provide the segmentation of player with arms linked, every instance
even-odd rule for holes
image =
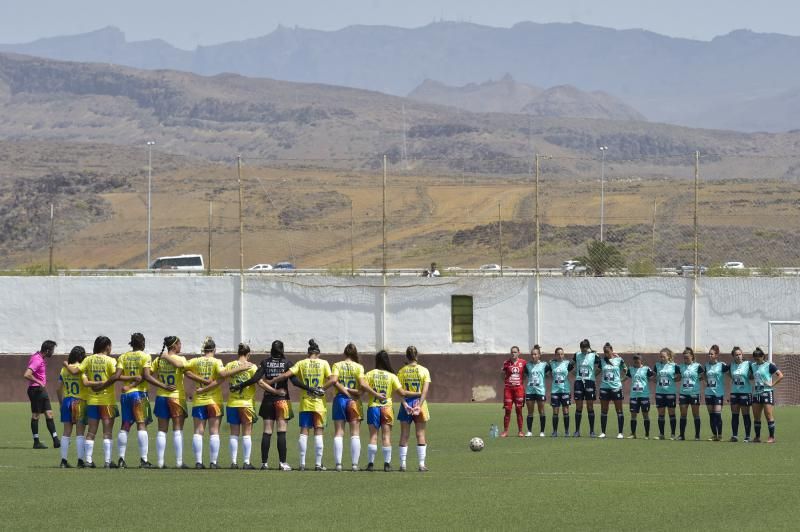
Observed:
[[[360,457],[360,427],[363,415],[360,397],[361,392],[359,382],[364,376],[364,368],[358,361],[358,352],[355,344],[349,343],[345,346],[344,352],[345,360],[333,363],[330,379],[332,385],[336,388],[338,393],[334,398],[332,408],[332,414],[335,432],[333,441],[334,447],[335,467],[336,471],[342,471],[342,461],[344,441],[345,425],[349,425],[350,433],[351,466],[353,471],[357,471]]]
[[[600,438],[605,438],[609,405],[613,400],[618,423],[618,432],[617,439],[623,439],[624,421],[624,414],[622,408],[623,394],[622,389],[622,385],[627,376],[627,367],[624,361],[613,349],[610,343],[607,342],[603,348],[604,356],[601,362],[601,369],[602,379],[600,391],[601,409],[601,431]]]
[[[655,396],[658,415],[659,440],[665,439],[665,411],[668,411],[671,434],[670,439],[675,440],[676,426],[677,422],[675,413],[677,390],[677,384],[680,380],[680,368],[673,360],[673,353],[670,349],[665,347],[659,352],[659,361],[655,364],[656,382],[656,387]]]
[[[563,410],[564,424],[564,437],[570,437],[570,423],[569,410],[571,403],[571,396],[569,380],[568,379],[569,373],[573,371],[575,366],[573,361],[566,359],[563,348],[557,347],[555,351],[555,359],[551,360],[549,365],[552,378],[551,385],[551,404],[553,413],[552,422],[552,437],[558,437],[559,409]]]
[[[60,372],[59,379],[61,386],[57,392],[60,405],[60,415],[64,428],[61,440],[61,468],[72,468],[67,459],[73,428],[75,429],[75,436],[77,459],[77,464],[80,469],[84,466],[85,427],[87,423],[86,410],[86,401],[89,390],[83,385],[81,376],[72,374],[65,366]],[[85,349],[80,346],[75,346],[71,350],[66,364],[77,369],[85,357]]]
[[[504,362],[501,372],[504,378],[504,411],[503,432],[499,435],[503,438],[507,437],[510,421],[512,407],[516,410],[518,430],[518,437],[524,437],[522,411],[525,395],[525,389],[522,378],[525,370],[526,362],[519,358],[519,346],[513,346],[510,351],[511,357]]]
[[[600,371],[600,357],[592,350],[588,338],[580,341],[579,350],[573,357],[576,368],[576,376],[574,386],[574,397],[576,405],[576,413],[575,418],[576,424],[574,437],[580,437],[580,429],[585,401],[588,407],[588,415],[590,430],[590,436],[594,438],[595,414],[593,406],[596,399],[596,377]]]
[[[753,442],[757,443],[761,441],[760,437],[761,429],[761,417],[763,412],[767,420],[769,435],[767,443],[775,443],[774,394],[774,388],[784,377],[783,373],[778,369],[776,365],[766,360],[763,350],[758,346],[753,353],[754,362],[751,367],[754,379],[754,402],[753,406],[755,438]]]
[[[539,345],[535,345],[531,350],[531,361],[527,362],[524,370],[526,390],[525,395],[527,410],[527,420],[526,418],[527,430],[526,437],[532,437],[532,428],[534,416],[534,408],[537,408],[539,415],[540,437],[545,437],[545,403],[546,399],[545,388],[545,377],[552,370],[549,364],[541,361],[541,349]]]
[[[637,427],[638,423],[637,416],[641,412],[644,421],[645,439],[649,439],[650,431],[650,419],[649,415],[650,405],[650,391],[649,382],[656,375],[650,367],[643,365],[641,355],[634,354],[632,366],[627,368],[627,376],[631,379],[630,406],[631,417],[630,424],[631,433],[629,438],[637,439]]]
[[[681,381],[679,398],[680,416],[680,431],[679,440],[685,440],[685,433],[688,417],[688,408],[691,406],[693,417],[695,433],[695,440],[700,440],[700,434],[701,422],[699,413],[700,407],[700,383],[705,370],[704,367],[695,361],[695,355],[692,348],[686,347],[683,352],[683,358],[684,362],[680,365]]]
[[[731,380],[730,400],[731,410],[731,426],[732,434],[730,442],[738,442],[739,425],[740,415],[742,415],[745,432],[745,442],[749,442],[751,434],[751,422],[750,409],[753,403],[752,390],[752,382],[753,376],[751,366],[752,362],[743,358],[743,352],[740,347],[736,346],[731,350],[732,360],[729,372]]]
[[[724,374],[729,372],[730,367],[725,363],[719,360],[719,346],[715,344],[710,347],[708,354],[709,360],[705,365],[704,370],[705,389],[704,392],[705,402],[707,406],[712,434],[711,441],[722,441],[722,426],[723,424],[721,411],[724,400]]]

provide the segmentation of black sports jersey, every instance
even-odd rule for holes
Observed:
[[[271,379],[284,373],[292,367],[292,363],[288,360],[284,358],[281,359],[269,357],[261,361],[257,371],[250,379],[241,384],[247,386],[255,384],[262,378]],[[263,401],[290,400],[288,384],[288,380],[284,380],[272,386],[279,390],[284,390],[287,394],[284,396],[275,395],[266,391],[264,392]]]

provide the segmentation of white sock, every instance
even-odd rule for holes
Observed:
[[[405,468],[407,459],[408,448],[407,446],[399,446],[399,453],[400,465]]]
[[[229,446],[231,461],[232,464],[236,464],[238,459],[238,442],[239,444],[238,436],[231,435],[229,439]]]
[[[424,466],[425,465],[426,455],[427,446],[425,445],[418,445],[417,447],[417,451],[419,464],[420,466]]]
[[[321,435],[315,435],[315,466],[322,466],[322,460],[324,448],[324,437]]]
[[[66,460],[68,456],[68,452],[70,441],[70,436],[63,435],[61,439],[61,449],[60,447],[61,455],[62,460]]]
[[[85,445],[86,439],[84,435],[76,436],[76,444],[77,458],[83,461],[85,454]]]
[[[173,430],[173,443],[176,459],[176,465],[179,467],[183,465],[183,437],[182,430]]]
[[[243,458],[245,464],[250,464],[251,453],[252,449],[252,438],[250,435],[242,436],[243,450]]]
[[[146,462],[148,458],[149,448],[149,437],[147,430],[138,430],[137,433],[138,444],[140,453],[140,458]]]
[[[388,447],[384,446],[383,448],[382,446],[382,451],[385,464],[386,463],[391,463],[392,453],[392,448],[393,447],[389,446]]]
[[[164,458],[166,446],[166,432],[158,431],[156,439],[157,457],[157,467],[164,467]]]
[[[374,463],[374,459],[377,453],[377,445],[375,444],[368,444],[368,462],[370,463]]]
[[[125,458],[127,446],[128,434],[124,429],[121,429],[118,434],[118,456],[124,460]]]
[[[304,434],[301,434],[298,439],[298,445],[300,465],[303,466],[305,465],[306,454],[307,450],[307,442],[308,436]]]
[[[203,447],[203,436],[199,434],[194,434],[192,440],[192,447],[194,452],[195,458],[196,463],[202,463]]]
[[[93,458],[94,440],[86,439],[84,445],[85,457],[85,461],[90,464],[93,463]]]
[[[209,439],[210,453],[210,462],[216,464],[217,462],[220,449],[220,438],[219,434],[212,434]]]
[[[351,448],[350,446],[351,453],[351,457],[352,465],[358,466],[360,458],[361,446],[360,441],[360,437],[356,436],[351,437]]]
[[[342,462],[343,448],[343,437],[339,436],[333,438],[335,464],[339,466]]]
[[[112,454],[112,448],[113,444],[112,439],[108,438],[103,438],[103,444],[104,462],[107,463],[111,462]]]

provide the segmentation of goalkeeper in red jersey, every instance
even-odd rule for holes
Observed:
[[[502,368],[502,372],[504,379],[504,418],[503,431],[500,437],[507,437],[510,420],[512,406],[516,409],[517,423],[520,437],[524,437],[523,427],[523,417],[522,413],[525,397],[525,390],[522,378],[526,362],[519,358],[519,347],[513,346],[511,349],[511,358],[505,361]]]

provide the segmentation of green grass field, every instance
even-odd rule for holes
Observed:
[[[791,512],[800,505],[799,475],[800,407],[777,408],[777,444],[769,445],[644,440],[520,438],[489,440],[489,424],[502,422],[499,404],[433,404],[429,431],[428,474],[416,473],[416,452],[411,443],[408,473],[327,472],[128,470],[58,470],[58,450],[31,450],[27,404],[0,404],[0,490],[4,499],[0,509],[0,530],[215,529],[255,530],[270,526],[289,529],[437,529],[452,530],[519,529],[648,530],[703,529],[715,530],[798,529]],[[288,434],[290,464],[297,465],[295,423]],[[486,440],[486,448],[477,454],[470,451],[467,442],[475,435]],[[325,465],[332,467],[331,426],[326,434]],[[137,463],[138,447],[133,436],[128,445],[128,463]],[[259,463],[260,421],[253,444],[253,463]],[[222,437],[221,464],[228,465],[227,429]],[[186,430],[184,457],[192,461],[191,434]],[[366,457],[366,429],[362,435],[362,468]],[[167,465],[175,464],[168,436]],[[102,445],[95,446],[95,462],[102,462]],[[726,436],[730,434],[728,410],[724,414]],[[703,412],[703,437],[710,435]],[[75,463],[74,446],[70,451],[70,463]],[[273,443],[271,462],[278,457]],[[156,447],[151,437],[151,461]],[[345,465],[350,463],[345,442]],[[397,447],[392,458],[397,468]]]

